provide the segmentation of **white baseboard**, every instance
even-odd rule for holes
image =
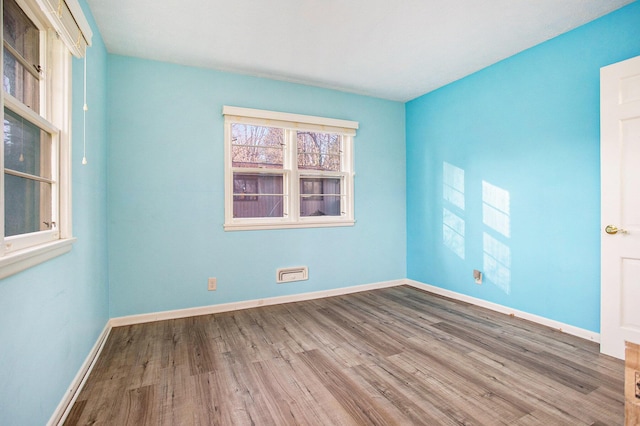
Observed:
[[[565,333],[599,343],[600,341],[600,334],[587,330],[543,317],[525,312],[470,296],[416,281],[407,279],[405,283],[410,286],[443,296],[489,309],[504,314],[511,315],[553,328]]]
[[[47,426],[59,425],[63,424],[87,379],[95,364],[103,348],[109,334],[111,330],[111,326],[107,323],[85,360],[58,406],[49,420]]]
[[[129,316],[118,317],[110,319],[108,325],[114,327],[164,320],[190,317],[272,305],[317,299],[366,291],[403,285],[407,285],[446,297],[489,309],[504,314],[511,315],[553,328],[568,334],[599,343],[600,335],[594,332],[536,315],[484,300],[413,280],[407,279],[401,279],[370,284],[313,292],[221,304]]]
[[[114,327],[171,319],[176,319],[238,310],[287,303],[317,299],[360,292],[365,291],[397,286],[405,284],[405,279],[348,287],[283,296],[272,297],[263,299],[258,299],[192,308],[183,309],[113,318],[109,320],[109,326]]]

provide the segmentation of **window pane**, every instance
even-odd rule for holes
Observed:
[[[232,137],[232,166],[250,168],[254,167],[259,168],[282,168],[283,162],[284,133],[283,129],[263,126],[259,126],[240,124],[235,123],[231,125]]]
[[[298,160],[298,168],[309,170],[341,171],[341,136],[337,134],[314,132],[297,132]]]
[[[341,178],[300,178],[300,213],[302,217],[311,216],[339,216],[341,213]]]
[[[5,108],[4,123],[4,154],[5,168],[49,179],[51,179],[51,152],[52,146],[50,134],[41,130],[40,128],[25,120],[16,114]]]
[[[17,5],[14,0],[5,0],[3,12],[4,21],[3,30],[4,41],[12,47],[24,60],[28,64],[34,67],[31,71],[39,68],[39,30]],[[3,89],[18,99],[35,111],[39,113],[39,80],[23,66],[11,52],[4,48],[3,53],[4,68],[3,73]]]
[[[233,216],[239,218],[278,217],[282,217],[284,212],[283,207],[283,176],[279,175],[270,175],[250,174],[234,173]]]
[[[10,236],[50,229],[51,225],[51,184],[41,182],[5,174],[5,236]]]

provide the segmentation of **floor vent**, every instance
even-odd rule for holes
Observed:
[[[279,283],[293,282],[296,281],[308,280],[308,268],[305,266],[301,267],[282,268],[278,269],[276,275],[276,282]]]

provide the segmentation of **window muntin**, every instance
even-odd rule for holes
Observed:
[[[230,230],[353,225],[353,162],[352,147],[357,123],[347,121],[225,106],[223,113],[225,117],[225,229]]]

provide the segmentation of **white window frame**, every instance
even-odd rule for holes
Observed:
[[[7,277],[70,251],[75,239],[72,232],[71,145],[72,68],[71,55],[84,56],[86,47],[91,44],[92,33],[77,0],[56,0],[55,5],[49,0],[15,0],[40,31],[40,62],[44,77],[41,85],[40,108],[39,114],[31,110],[16,98],[0,89],[0,102],[4,116],[5,107],[37,126],[51,135],[52,185],[52,229],[13,236],[5,237],[4,156],[4,141],[0,156],[0,279]],[[3,58],[0,58],[0,67],[4,68]],[[0,33],[0,40],[5,47]]]
[[[359,126],[358,122],[344,120],[230,106],[223,106],[224,124],[225,216],[224,231],[296,228],[353,226],[355,222],[354,215],[354,137]],[[283,169],[266,169],[234,168],[232,164],[231,126],[236,123],[282,128],[284,132],[284,154]],[[233,176],[235,172],[283,175],[283,217],[233,218]],[[297,130],[332,133],[341,134],[342,144],[341,171],[297,170]],[[341,178],[343,199],[341,202],[341,214],[334,216],[300,216],[300,179],[305,177],[310,178]]]

